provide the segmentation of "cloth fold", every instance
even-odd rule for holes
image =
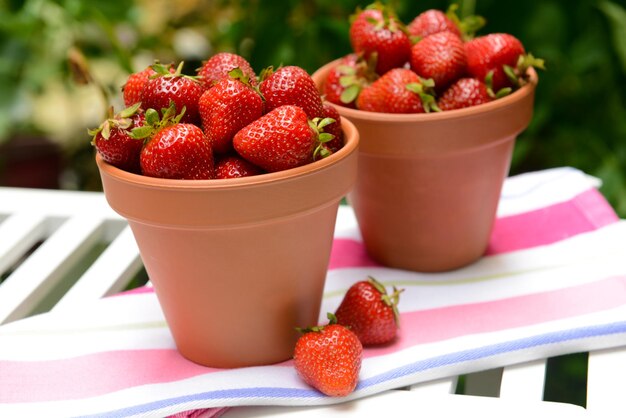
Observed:
[[[512,177],[505,182],[489,249],[481,260],[465,268],[443,273],[418,273],[383,267],[370,259],[364,249],[352,209],[340,207],[320,318],[323,323],[326,312],[335,311],[349,285],[370,275],[387,285],[405,288],[400,300],[401,326],[399,338],[390,345],[365,349],[360,381],[354,393],[341,399],[327,397],[300,381],[290,361],[274,365],[227,370],[206,368],[185,360],[176,350],[157,301],[150,288],[100,300],[85,311],[43,314],[0,327],[0,416],[131,416],[135,415],[218,416],[228,407],[244,405],[319,405],[345,401],[420,382],[559,355],[626,345],[626,245],[626,222],[620,220],[596,188],[598,181],[573,168],[559,168]]]

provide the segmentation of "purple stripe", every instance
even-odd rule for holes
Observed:
[[[626,321],[607,324],[583,327],[547,333],[472,349],[464,350],[418,361],[360,381],[356,390],[360,390],[392,381],[407,376],[430,370],[455,364],[462,364],[507,353],[576,340],[626,333]],[[299,399],[326,398],[326,396],[315,390],[287,388],[256,387],[252,388],[221,390],[200,393],[167,399],[106,412],[101,414],[88,415],[84,417],[120,417],[154,411],[166,407],[184,403],[211,400],[248,399],[247,405],[255,405],[254,399],[263,399],[265,405],[268,398],[295,398]]]

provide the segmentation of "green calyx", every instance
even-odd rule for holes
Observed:
[[[438,106],[435,98],[434,91],[435,84],[433,79],[424,79],[420,77],[420,82],[415,82],[405,85],[406,89],[418,95],[419,95],[423,108],[426,113],[435,112],[440,112],[441,110]]]
[[[349,104],[354,102],[364,87],[375,80],[378,76],[375,71],[377,58],[377,53],[372,53],[367,60],[361,55],[358,57],[354,66],[348,65],[340,65],[336,68],[340,75],[339,82],[344,89],[340,96],[341,103]]]
[[[300,333],[303,334],[311,332],[320,332],[328,325],[332,325],[337,324],[337,320],[336,316],[332,313],[328,311],[327,316],[329,320],[328,324],[324,325],[310,326],[311,327],[302,328],[298,327],[294,328]]]
[[[486,85],[489,96],[493,98],[499,98],[504,97],[528,82],[528,69],[532,67],[536,69],[545,70],[545,63],[543,59],[537,58],[530,53],[519,56],[515,67],[503,64],[502,69],[505,75],[513,87],[502,88],[496,92],[493,89],[493,81],[494,71],[492,70],[488,72],[484,80]]]
[[[95,144],[95,140],[98,134],[99,134],[106,140],[110,139],[112,129],[128,130],[132,125],[132,117],[138,113],[141,105],[141,103],[137,103],[115,114],[113,107],[109,107],[107,118],[98,128],[88,130],[88,134],[92,137],[92,145]]]
[[[145,122],[144,126],[135,128],[130,132],[130,136],[135,139],[139,139],[145,142],[149,141],[157,132],[165,128],[179,123],[186,111],[186,107],[183,107],[180,113],[176,114],[176,104],[171,100],[168,108],[161,109],[162,116],[154,109],[150,108],[145,111]]]
[[[486,23],[486,19],[484,17],[476,15],[469,15],[459,19],[457,12],[460,4],[454,3],[451,4],[446,12],[446,16],[455,23],[461,32],[461,36],[464,41],[472,39],[478,31],[484,27]]]
[[[329,125],[336,122],[336,120],[332,118],[316,118],[308,121],[310,128],[316,133],[317,137],[318,144],[314,151],[313,156],[313,161],[325,158],[333,153],[324,145],[328,142],[334,139],[335,135],[325,132],[324,133],[324,128]]]
[[[152,75],[150,78],[164,77],[168,78],[181,77],[191,80],[196,83],[201,83],[197,76],[192,76],[181,73],[184,65],[184,61],[181,61],[176,68],[175,72],[171,72],[172,67],[173,69],[173,64],[166,65],[162,64],[156,59],[154,64],[149,67],[154,70],[156,74]]]
[[[394,316],[394,321],[399,328],[400,321],[400,317],[399,312],[397,306],[399,302],[400,295],[405,289],[397,289],[394,285],[392,294],[388,294],[386,289],[384,285],[371,276],[368,276],[368,281],[381,295],[381,299],[385,305],[391,308],[393,312]]]

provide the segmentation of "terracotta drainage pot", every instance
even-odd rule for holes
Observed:
[[[341,116],[353,122],[360,134],[358,175],[356,185],[348,197],[349,203],[353,206],[367,251],[372,258],[386,266],[423,272],[452,270],[474,262],[484,253],[489,239],[503,182],[508,174],[515,139],[528,125],[532,116],[537,74],[531,70],[531,82],[507,97],[475,107],[430,114],[388,114],[360,111],[336,105]],[[327,74],[337,61],[324,66],[314,73],[313,77],[321,92]]]
[[[340,151],[322,160],[295,169],[245,178],[222,180],[164,180],[132,174],[113,167],[96,157],[107,201],[114,210],[127,219],[135,237],[144,264],[180,353],[193,362],[212,367],[225,368],[269,364],[291,358],[298,334],[293,328],[317,323],[333,237],[337,210],[341,199],[352,187],[356,177],[358,132],[348,120],[343,125],[347,143]]]

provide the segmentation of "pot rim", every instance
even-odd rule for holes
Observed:
[[[538,76],[536,70],[530,66],[527,72],[529,77],[529,81],[517,90],[506,96],[486,103],[470,107],[439,112],[421,113],[389,113],[365,111],[346,107],[335,103],[327,102],[341,110],[340,114],[346,118],[361,119],[365,119],[375,121],[392,122],[403,122],[407,123],[416,122],[430,122],[452,120],[481,114],[491,112],[495,109],[506,107],[516,102],[533,93],[538,83]],[[316,70],[313,75],[314,79],[319,77],[318,88],[322,88],[326,80],[321,77],[324,75],[342,59],[340,58],[328,63]]]
[[[141,186],[168,189],[205,189],[210,190],[235,189],[268,184],[297,178],[313,174],[338,163],[357,150],[359,141],[356,127],[348,120],[342,117],[342,128],[344,132],[344,145],[341,149],[327,157],[302,166],[286,170],[239,178],[227,179],[194,180],[184,179],[166,179],[147,176],[126,171],[105,162],[97,152],[95,158],[99,169],[120,181]]]

